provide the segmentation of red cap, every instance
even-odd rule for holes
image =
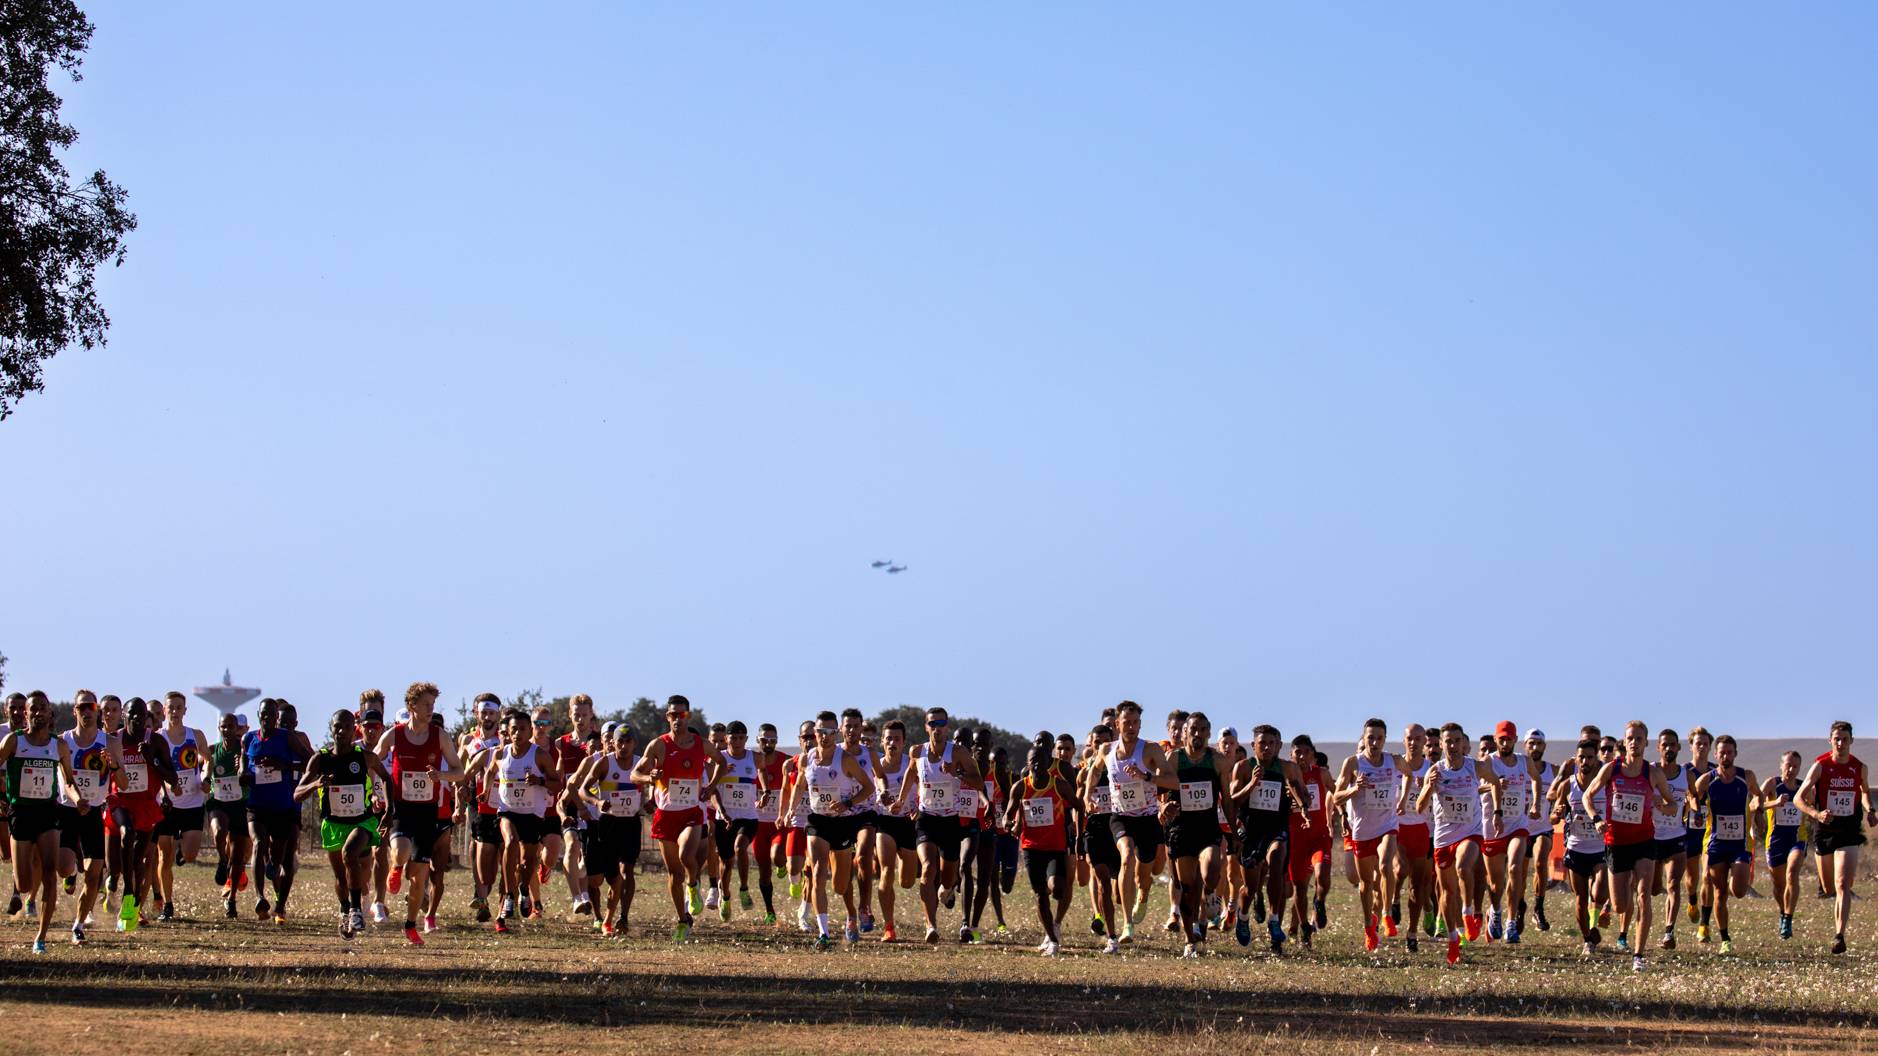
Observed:
[[[1517,728],[1512,721],[1502,720],[1495,728],[1496,737],[1507,737],[1517,739],[1518,733]]]

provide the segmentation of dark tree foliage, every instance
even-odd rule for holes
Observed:
[[[94,277],[103,263],[122,264],[125,236],[136,227],[136,217],[125,209],[126,193],[100,170],[75,182],[58,157],[79,138],[75,128],[59,120],[62,102],[50,84],[54,66],[75,80],[94,27],[72,0],[0,0],[0,421],[9,416],[22,396],[43,389],[43,365],[62,349],[76,344],[88,349],[104,343],[109,320],[97,296]]]
[[[1005,747],[1012,768],[1023,766],[1035,731],[1030,735],[1020,734],[973,717],[963,715],[956,711],[950,711],[948,715],[950,726],[955,735],[961,730],[987,729],[992,733],[994,746]],[[883,726],[888,720],[899,719],[905,724],[909,743],[916,743],[925,739],[925,708],[911,705],[901,705],[881,711],[873,719],[877,726]]]

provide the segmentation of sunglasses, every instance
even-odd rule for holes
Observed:
[[[944,718],[929,720],[925,723],[928,728],[942,728],[948,725],[948,720]]]
[[[552,723],[551,719],[538,719],[533,720],[533,724],[538,727],[550,727]]]
[[[839,734],[839,729],[835,727],[818,727],[816,731],[818,735],[831,736],[835,736]]]

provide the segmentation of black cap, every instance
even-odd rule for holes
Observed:
[[[382,710],[375,708],[364,710],[359,719],[361,724],[383,724],[383,717]]]

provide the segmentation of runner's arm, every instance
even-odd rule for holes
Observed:
[[[1346,758],[1339,772],[1335,787],[1330,796],[1330,802],[1333,807],[1339,807],[1361,792],[1361,782],[1356,773],[1356,755]]]

